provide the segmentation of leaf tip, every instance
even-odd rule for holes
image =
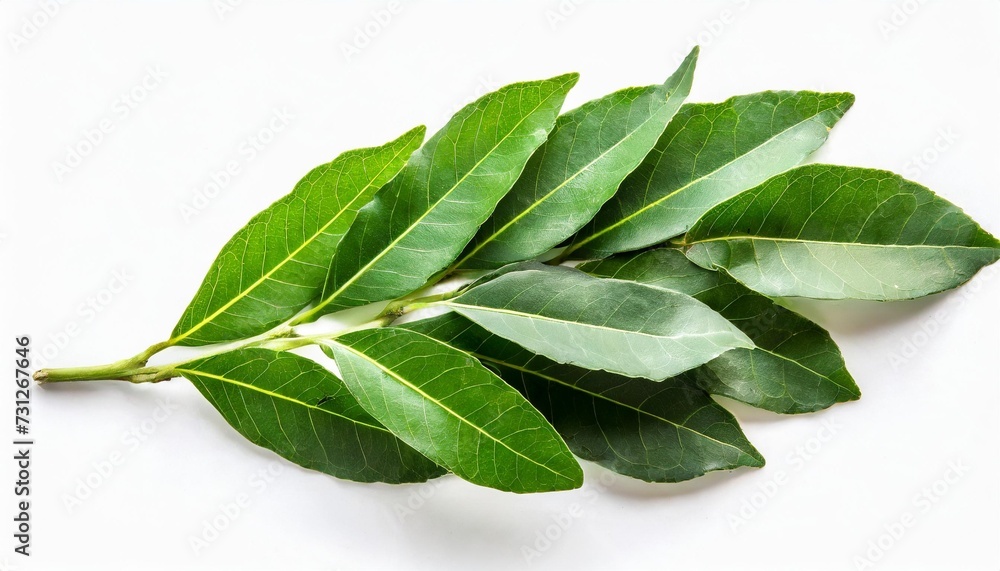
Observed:
[[[426,133],[427,129],[425,125],[419,125],[406,132],[403,136],[405,138],[411,138],[423,139]]]
[[[577,72],[568,72],[570,73],[563,74],[554,78],[556,80],[560,80],[567,88],[571,88],[576,85],[581,75]]]
[[[700,53],[700,46],[695,45],[688,54],[682,61],[676,70],[667,81],[664,85],[677,85],[681,87],[685,96],[689,91],[693,77],[693,73]]]
[[[754,468],[763,468],[766,464],[766,460],[756,449],[751,446],[751,453],[748,453],[742,463],[743,466]]]
[[[582,469],[574,457],[570,456],[573,467],[560,472],[560,477],[557,481],[553,481],[551,486],[546,486],[534,491],[547,492],[569,491],[581,488],[584,482],[584,474]]]
[[[840,95],[841,101],[839,107],[841,114],[846,113],[854,104],[856,100],[856,96],[850,92],[841,92],[836,95]]]
[[[766,460],[764,457],[748,439],[744,436],[742,444],[739,447],[741,453],[734,467],[743,466],[753,468],[763,468],[766,464]]]

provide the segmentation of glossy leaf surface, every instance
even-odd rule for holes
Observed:
[[[361,408],[342,381],[318,364],[295,354],[264,349],[241,349],[183,364],[176,371],[188,379],[240,434],[255,444],[271,450],[297,464],[342,478],[364,482],[419,482],[444,474],[444,470],[401,441]]]
[[[617,193],[575,238],[570,248],[574,258],[602,258],[615,253],[640,249],[657,244],[683,233],[712,206],[796,165],[825,142],[830,130],[854,102],[853,95],[846,93],[819,93],[804,91],[770,91],[735,97],[716,104],[689,104],[682,107],[642,165],[625,180]]]
[[[572,489],[582,485],[582,470],[558,434],[522,396],[466,353],[419,333],[404,329],[390,327],[359,331],[342,335],[329,345],[346,384],[362,406],[401,439],[457,475],[476,484],[519,493]]]
[[[508,263],[534,258],[562,242],[587,223],[614,193],[624,178],[637,167],[656,142],[690,91],[697,55],[697,47],[663,85],[625,89],[588,103],[559,117],[547,141],[534,154],[510,192],[503,199],[455,264],[456,269],[493,269]]]
[[[575,73],[547,80],[513,84],[485,96],[461,110],[413,156],[397,178],[379,192],[373,201],[361,211],[356,222],[345,237],[339,255],[335,259],[319,304],[311,317],[347,308],[395,298],[419,289],[433,276],[453,262],[516,180],[535,149],[544,142],[555,121],[567,92],[578,81]]]
[[[734,418],[698,387],[695,381],[683,375],[658,382],[632,378],[560,364],[534,354],[512,342],[494,335],[455,313],[444,315],[404,325],[471,353],[516,388],[551,421],[575,454],[622,474],[652,482],[675,482],[699,476],[709,471],[747,466],[762,466],[765,460],[747,440]]]
[[[172,334],[172,343],[179,345],[202,345],[245,338],[264,332],[292,317],[315,298],[322,288],[338,245],[360,210],[380,188],[396,175],[423,139],[424,127],[417,127],[384,146],[345,152],[329,163],[313,169],[285,196],[251,219],[222,249],[192,301],[181,317]]]

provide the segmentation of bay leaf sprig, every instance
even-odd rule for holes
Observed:
[[[779,297],[898,301],[956,288],[1000,256],[1000,242],[960,209],[921,185],[884,170],[802,162],[821,145],[855,100],[850,93],[771,91],[736,96],[719,103],[687,103],[699,54],[697,47],[663,83],[623,89],[564,112],[562,107],[578,78],[577,73],[509,85],[469,103],[424,143],[425,127],[416,127],[383,145],[347,151],[306,174],[288,193],[255,216],[224,245],[169,336],[131,358],[100,366],[38,370],[39,383],[111,380],[146,383],[186,377],[238,434],[296,464],[348,480],[397,484],[423,481],[450,473],[477,485],[518,493],[572,490],[584,481],[578,458],[645,482],[678,482],[712,471],[764,466],[763,457],[714,394],[784,415],[810,412],[859,399],[861,392],[832,336],[821,326],[781,305]],[[198,347],[198,356],[150,366],[150,358],[175,346]],[[316,345],[311,359],[298,350]]]

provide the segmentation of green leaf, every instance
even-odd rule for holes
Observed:
[[[549,138],[534,154],[510,192],[500,202],[496,210],[481,228],[454,267],[468,269],[493,269],[512,262],[534,258],[562,242],[588,222],[614,193],[624,178],[637,167],[656,142],[689,93],[698,52],[696,47],[664,85],[626,89],[588,103],[559,117]]]
[[[644,284],[595,278],[571,268],[547,266],[535,263],[533,269],[510,272],[474,287],[445,304],[493,333],[561,363],[573,364],[590,369],[600,369],[628,376],[660,380],[700,365],[734,347],[753,347],[747,337],[713,310],[687,295]]]
[[[557,433],[523,397],[466,353],[419,333],[399,328],[377,328],[344,334],[329,344],[345,382],[362,406],[400,438],[439,464],[472,483],[518,493],[550,491],[578,488],[582,483],[582,470]]]
[[[494,335],[453,312],[402,326],[435,338],[473,355],[521,392],[556,428],[576,455],[628,476],[654,482],[675,482],[696,477],[709,471],[765,464],[762,456],[747,440],[734,418],[684,375],[658,382],[632,378],[560,364],[534,354],[509,341]]]
[[[319,304],[303,319],[313,319],[323,314],[369,303],[397,298],[420,288],[455,259],[516,180],[533,151],[545,141],[568,91],[577,82],[578,74],[568,74],[548,80],[513,84],[485,96],[461,110],[413,156],[397,178],[378,193],[372,203],[365,207],[344,239],[340,255],[335,259]]]
[[[682,234],[704,213],[714,205],[762,182],[772,176],[795,166],[824,143],[831,129],[854,102],[852,94],[779,91],[770,91],[735,97],[718,104],[689,104],[681,108],[643,164],[624,181],[615,196],[605,204],[593,221],[582,229],[567,249],[578,258],[602,258],[615,253],[645,248]]]
[[[330,372],[306,358],[290,353],[259,349],[240,349],[187,363],[174,370],[188,379],[240,434],[255,444],[271,450],[294,463],[341,478],[364,482],[419,482],[444,474],[444,470],[402,442],[362,409],[341,381]]]
[[[799,413],[817,411],[837,403],[859,399],[860,391],[846,368],[840,350],[822,327],[801,316],[746,288],[724,273],[705,270],[688,261],[681,252],[671,249],[659,249],[637,254],[625,254],[580,266],[581,270],[596,276],[634,281],[658,286],[691,295],[731,321],[753,341],[756,347],[732,349],[690,373],[707,391],[780,413]]]
[[[394,177],[423,139],[424,129],[421,125],[384,146],[345,152],[331,162],[315,168],[302,179],[291,192],[255,216],[227,242],[216,259],[201,286],[174,329],[170,344],[194,346],[246,338],[267,331],[290,318],[316,298],[322,288],[335,250],[355,218],[359,209],[369,201],[378,189]]]
[[[970,279],[982,267],[1000,259],[1000,243],[961,210],[924,187],[889,172],[872,169],[826,165],[807,165],[776,177],[711,209],[683,239],[688,258],[707,269],[721,268],[755,291],[774,296],[797,296],[827,299],[899,300],[913,298],[953,288]]]

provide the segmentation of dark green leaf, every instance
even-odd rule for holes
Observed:
[[[591,219],[629,173],[637,167],[653,146],[689,92],[698,52],[696,47],[664,85],[626,89],[588,103],[559,117],[549,138],[534,154],[510,192],[500,202],[492,216],[486,221],[454,267],[469,269],[493,269],[512,262],[534,258],[564,241]]]
[[[577,81],[576,73],[547,80],[514,84],[487,95],[461,110],[413,156],[397,178],[378,193],[372,203],[365,207],[344,239],[341,253],[335,260],[319,303],[305,320],[342,309],[395,298],[417,290],[455,259],[516,180],[533,151],[544,142],[553,125],[566,94]]]
[[[399,328],[378,328],[348,333],[337,338],[330,346],[346,384],[362,406],[401,439],[462,478],[479,485],[520,493],[572,489],[582,485],[582,470],[557,433],[526,400],[468,354],[419,333]]]
[[[398,483],[423,481],[444,474],[444,470],[399,440],[361,408],[342,382],[327,370],[305,358],[291,353],[259,349],[240,349],[187,363],[174,370],[189,380],[237,431],[252,442],[275,452],[294,463],[338,477],[357,481]]]
[[[509,341],[494,335],[453,312],[441,316],[408,324],[403,326],[433,337],[472,354],[516,388],[550,420],[576,455],[628,476],[655,482],[675,482],[699,476],[709,471],[747,466],[763,466],[764,460],[744,436],[735,419],[696,385],[695,381],[683,375],[660,382],[631,378],[559,364],[534,354]]]
[[[776,177],[711,209],[684,238],[687,257],[707,269],[722,268],[751,289],[768,295],[839,299],[899,300],[913,298],[953,288],[967,281],[982,267],[1000,259],[1000,243],[961,210],[924,187],[889,172],[872,169],[826,165],[807,165]]]
[[[629,376],[660,380],[697,366],[734,347],[752,347],[750,340],[716,312],[690,296],[643,284],[595,278],[570,268],[547,266],[535,263],[534,268],[507,273],[472,288],[446,303],[456,311],[494,333],[556,361],[592,369],[601,369]]]
[[[171,344],[195,346],[245,338],[267,331],[290,318],[316,298],[323,286],[334,252],[362,206],[368,202],[378,189],[394,177],[423,139],[424,127],[418,127],[384,146],[345,152],[331,162],[314,169],[301,180],[291,192],[252,218],[222,249],[201,286],[172,333]]]
[[[778,91],[738,96],[717,104],[691,104],[683,106],[642,165],[624,181],[615,196],[606,203],[591,223],[582,229],[568,249],[578,258],[602,258],[614,253],[640,249],[682,234],[709,208],[797,164],[824,143],[831,129],[854,102],[852,94]]]
[[[824,329],[803,317],[746,288],[724,273],[705,270],[688,261],[681,252],[671,249],[659,249],[638,254],[625,254],[580,266],[581,270],[596,276],[634,281],[658,286],[691,295],[717,311],[738,327],[753,341],[756,347],[729,350],[691,373],[707,391],[780,413],[811,412],[860,397],[860,391],[846,368],[840,350]]]

